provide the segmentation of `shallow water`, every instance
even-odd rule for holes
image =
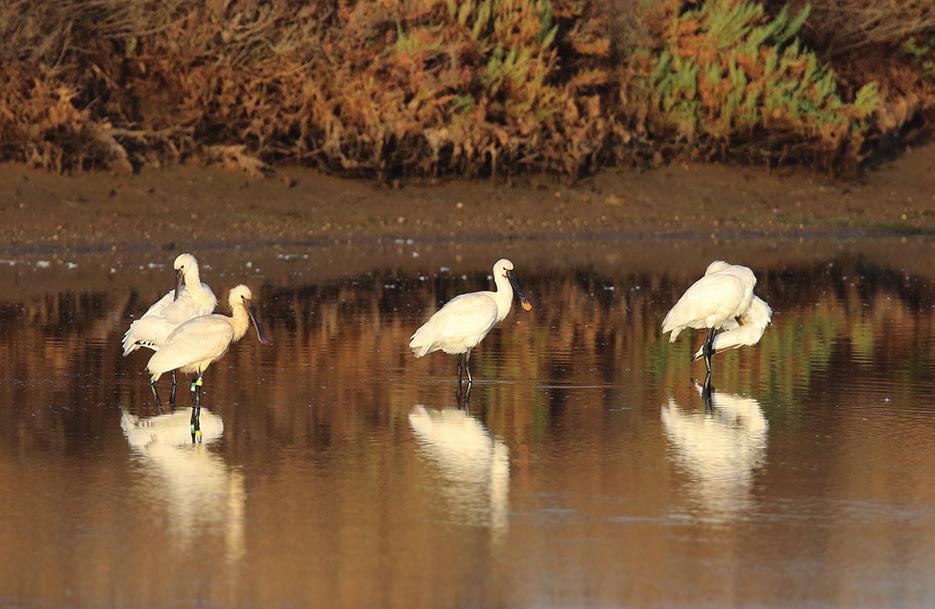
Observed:
[[[540,259],[514,262],[535,309],[529,314],[516,310],[474,353],[474,389],[464,409],[454,400],[454,360],[439,353],[417,361],[406,350],[408,336],[437,305],[458,293],[487,286],[486,267],[439,248],[421,268],[388,260],[368,270],[313,280],[294,274],[257,278],[261,317],[274,343],[263,348],[251,334],[205,374],[204,445],[192,447],[188,426],[190,395],[181,390],[177,411],[160,414],[150,401],[142,354],[120,358],[119,340],[129,320],[172,284],[171,271],[143,273],[129,284],[85,290],[57,287],[36,270],[0,307],[0,578],[0,605],[19,607],[790,607],[935,607],[935,294],[932,280],[866,255],[822,254],[783,262],[782,251],[754,268],[760,280],[756,290],[777,313],[758,347],[716,356],[712,408],[706,409],[692,378],[704,370],[688,361],[698,336],[671,345],[657,333],[663,315],[712,256],[654,267],[651,260],[671,257],[671,244],[654,244],[637,266],[620,257],[585,264],[545,246]],[[251,269],[282,254],[253,252]]]

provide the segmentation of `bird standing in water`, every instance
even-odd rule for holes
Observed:
[[[706,329],[707,333],[699,355],[704,358],[708,377],[710,376],[717,332],[722,329],[727,330],[716,349],[721,350],[758,342],[769,322],[772,312],[766,303],[752,294],[757,279],[749,268],[739,265],[732,265],[724,261],[714,261],[708,267],[703,277],[690,286],[665,317],[662,327],[662,333],[671,332],[670,342],[674,342],[682,330],[689,329]],[[746,321],[752,324],[747,330]]]
[[[230,346],[244,336],[251,322],[255,327],[259,342],[264,345],[270,343],[257,320],[251,300],[252,294],[247,286],[239,285],[230,291],[228,300],[232,315],[214,314],[200,317],[187,321],[174,330],[159,349],[149,360],[147,366],[154,384],[165,372],[179,370],[184,373],[199,375],[192,385],[193,398],[192,427],[193,441],[200,437],[199,418],[204,371],[227,352]]]
[[[193,254],[183,253],[176,258],[173,265],[176,275],[175,289],[167,293],[147,310],[141,318],[131,323],[122,340],[123,353],[125,357],[142,347],[157,351],[162,347],[170,334],[179,326],[189,320],[211,314],[216,307],[217,299],[210,287],[206,284],[201,282],[198,263]],[[154,401],[158,407],[162,405],[154,381],[150,385]],[[170,402],[174,407],[176,390],[176,378],[173,370]]]
[[[532,306],[522,292],[515,275],[513,262],[502,258],[493,266],[493,277],[498,290],[474,292],[457,296],[446,304],[412,335],[409,346],[417,358],[438,350],[457,355],[458,396],[461,392],[463,373],[467,374],[467,391],[469,392],[473,379],[470,369],[470,352],[490,331],[496,324],[508,316],[515,293],[525,311],[530,311]]]

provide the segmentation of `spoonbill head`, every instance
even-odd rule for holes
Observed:
[[[530,311],[532,306],[523,293],[515,274],[513,262],[502,258],[493,265],[493,276],[497,289],[493,291],[482,291],[459,295],[447,303],[412,335],[409,346],[417,358],[438,350],[458,356],[457,369],[460,393],[463,370],[467,372],[468,386],[473,381],[469,366],[470,351],[485,337],[496,324],[508,316],[515,293],[525,311]]]
[[[147,368],[151,375],[151,382],[155,383],[163,373],[177,370],[189,374],[197,374],[198,378],[192,383],[193,405],[191,420],[191,434],[193,442],[201,440],[200,419],[201,396],[203,384],[202,375],[209,366],[222,357],[233,343],[239,341],[245,334],[252,321],[261,344],[268,344],[268,340],[258,321],[251,301],[252,293],[246,285],[239,285],[230,291],[228,302],[232,312],[231,316],[216,314],[199,317],[183,323],[170,334],[163,345],[149,360]]]
[[[258,339],[263,344],[269,344],[261,325],[257,322],[250,289],[244,285],[239,285],[230,291],[228,301],[232,315],[215,314],[199,317],[183,323],[168,336],[164,344],[150,359],[147,366],[154,383],[165,372],[176,370],[190,374],[198,374],[200,378],[206,368],[223,356],[231,345],[243,338],[251,321],[256,329]]]
[[[662,330],[663,334],[670,332],[670,342],[674,342],[684,329],[707,329],[707,334],[703,349],[706,366],[709,373],[711,369],[711,357],[715,335],[726,323],[742,316],[749,307],[753,298],[753,289],[757,281],[751,269],[744,266],[730,264],[724,261],[714,261],[707,267],[705,275],[690,286],[668,313],[663,321]]]
[[[217,299],[210,287],[201,282],[197,260],[189,253],[178,255],[173,264],[176,273],[175,289],[166,293],[163,297],[151,306],[141,318],[131,323],[122,340],[123,355],[126,356],[142,347],[156,351],[163,345],[170,334],[183,323],[191,319],[211,314],[216,307]],[[158,394],[155,386],[151,384],[154,402],[160,406]],[[173,389],[170,401],[174,403],[175,387],[175,377],[173,372]]]
[[[196,259],[192,254],[184,253],[176,257],[173,267],[176,272],[176,282],[174,300],[178,300],[183,285],[190,285],[200,284],[200,276],[198,264]]]

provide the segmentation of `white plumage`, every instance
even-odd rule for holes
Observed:
[[[757,344],[764,333],[771,320],[772,310],[766,302],[754,294],[749,307],[740,317],[740,323],[733,319],[726,320],[721,327],[724,331],[715,336],[713,346],[714,352],[718,353],[743,346],[751,346]],[[703,357],[703,348],[699,348],[693,357],[694,361]]]
[[[670,332],[670,342],[674,342],[684,329],[707,329],[707,334],[701,349],[692,359],[703,357],[709,377],[712,369],[711,359],[715,352],[758,342],[770,320],[772,311],[767,304],[752,293],[757,280],[749,268],[720,261],[714,261],[708,267],[703,277],[690,286],[665,317],[662,327],[663,334]],[[721,336],[715,334],[722,329],[727,331]]]
[[[175,370],[202,375],[205,369],[223,356],[231,345],[243,337],[251,321],[253,321],[260,342],[264,344],[268,342],[261,328],[256,321],[250,300],[252,296],[250,289],[244,285],[240,285],[230,290],[229,303],[232,313],[230,317],[220,314],[207,315],[190,320],[177,327],[167,338],[162,346],[149,360],[147,368],[152,375],[152,382],[156,382],[163,373]]]
[[[741,316],[748,308],[753,297],[753,289],[757,280],[749,268],[739,265],[731,265],[723,261],[714,261],[708,267],[703,277],[690,286],[665,317],[662,328],[663,334],[671,331],[670,342],[674,342],[684,329],[718,329],[728,320]]]
[[[465,367],[468,371],[468,381],[472,382],[468,362],[470,352],[490,331],[496,324],[504,319],[510,313],[514,290],[521,302],[524,310],[529,311],[532,307],[523,294],[513,273],[513,263],[502,258],[493,266],[493,275],[497,290],[476,292],[457,296],[446,304],[412,335],[409,346],[417,358],[439,350],[449,354],[459,355],[459,372],[461,368],[461,354],[465,356]]]
[[[711,410],[682,411],[673,398],[661,409],[661,418],[666,437],[672,446],[675,460],[689,476],[688,486],[696,498],[700,511],[713,521],[726,521],[750,507],[754,472],[765,460],[769,426],[756,399],[726,393],[711,391]],[[696,384],[696,389],[704,395],[704,387]]]
[[[150,501],[151,505],[166,510],[165,526],[168,538],[184,548],[192,546],[201,535],[213,536],[220,534],[223,538],[229,559],[239,559],[244,553],[244,523],[246,496],[242,472],[226,464],[220,454],[192,445],[190,431],[191,409],[180,409],[174,412],[153,417],[139,417],[123,411],[121,426],[131,449],[147,466],[139,474],[142,483],[129,486]],[[205,410],[199,413],[205,446],[221,439],[225,427],[220,416]]]
[[[164,344],[168,336],[181,324],[191,319],[212,313],[216,307],[217,299],[210,287],[200,281],[199,267],[195,258],[190,254],[180,254],[173,263],[177,274],[177,284],[176,289],[167,293],[149,308],[143,316],[132,323],[122,339],[123,355],[127,356],[141,347],[157,350]]]
[[[434,461],[447,484],[441,487],[451,507],[461,512],[461,517],[471,523],[489,527],[494,531],[505,529],[508,519],[510,471],[509,466],[509,449],[502,441],[495,439],[478,419],[459,409],[429,410],[418,404],[409,415],[409,423],[424,453]]]
[[[512,292],[507,284],[508,295],[505,291],[491,292],[478,292],[459,295],[450,301],[413,334],[409,345],[417,358],[438,350],[451,354],[461,354],[475,347],[499,321],[506,317],[509,311],[509,301],[512,297]]]

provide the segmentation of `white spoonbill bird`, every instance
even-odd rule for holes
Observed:
[[[689,328],[696,329],[708,329],[702,350],[708,375],[711,371],[711,359],[715,335],[729,320],[733,321],[742,316],[751,305],[756,278],[749,268],[739,265],[732,265],[723,261],[714,261],[708,267],[703,277],[690,286],[665,317],[662,328],[662,333],[671,332],[670,342],[674,342],[681,331]]]
[[[469,364],[470,351],[485,337],[496,324],[508,316],[515,291],[525,311],[530,311],[532,306],[523,294],[513,271],[513,262],[501,258],[493,267],[493,275],[497,290],[475,292],[457,296],[446,304],[412,335],[409,346],[417,358],[438,350],[458,356],[457,364],[458,390],[460,394],[463,370],[467,372],[468,388],[473,382]]]
[[[192,433],[193,441],[200,433],[198,418],[200,407],[203,382],[202,375],[209,366],[223,356],[232,344],[240,340],[245,334],[251,321],[255,327],[260,344],[270,343],[258,321],[251,301],[252,293],[246,285],[239,285],[230,291],[228,300],[232,313],[230,317],[220,314],[208,315],[189,320],[175,329],[149,360],[147,366],[153,384],[166,372],[179,370],[185,373],[199,375],[192,385],[194,407],[192,413]]]
[[[772,310],[766,302],[754,294],[749,307],[739,318],[739,320],[729,319],[722,326],[722,332],[717,334],[712,345],[714,354],[744,346],[751,346],[757,344],[771,321]],[[703,346],[693,355],[693,362],[703,357]]]
[[[142,347],[156,351],[164,344],[168,336],[181,324],[191,319],[211,314],[216,307],[217,299],[210,287],[201,282],[198,264],[193,255],[185,253],[176,258],[173,265],[176,272],[175,289],[167,293],[147,310],[141,318],[131,323],[123,338],[123,355],[126,356]],[[155,384],[150,383],[154,400],[158,406],[160,404]],[[174,403],[176,384],[175,374],[173,370],[171,402]]]

